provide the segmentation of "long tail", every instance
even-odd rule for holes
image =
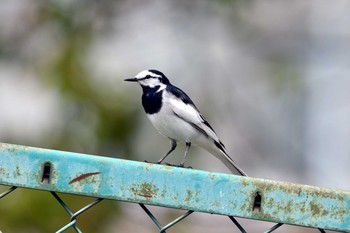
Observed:
[[[225,153],[220,151],[220,155],[212,154],[215,156],[224,163],[226,167],[228,167],[231,172],[235,174],[239,173],[237,174],[244,176],[248,176],[232,159],[232,158]]]
[[[210,144],[210,145],[207,143],[202,144],[201,146],[217,158],[222,162],[223,162],[228,169],[234,174],[244,176],[248,176],[233,160],[226,152],[224,147],[222,143],[214,141],[214,144]]]

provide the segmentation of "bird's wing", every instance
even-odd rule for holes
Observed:
[[[239,174],[243,176],[248,176],[232,159],[226,152],[223,143],[219,139],[213,129],[201,114],[192,101],[183,91],[175,87],[171,87],[171,89],[168,89],[168,93],[169,93],[177,98],[167,98],[172,109],[174,114],[191,125],[197,130],[209,139],[213,141],[215,146],[210,148],[210,146],[205,148],[206,149],[220,160],[235,174]]]
[[[180,118],[187,122],[207,137],[211,138],[213,140],[218,143],[224,148],[223,144],[220,141],[213,129],[210,125],[201,114],[193,102],[183,91],[175,87],[171,87],[173,88],[167,91],[177,98],[169,98],[169,103],[171,104],[174,114]]]

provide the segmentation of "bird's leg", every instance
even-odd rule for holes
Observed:
[[[174,151],[177,145],[176,141],[172,139],[170,139],[171,141],[171,147],[169,151],[156,163],[161,164],[162,161],[173,151]]]
[[[191,142],[186,142],[186,147],[184,155],[182,160],[179,166],[182,167],[184,167],[185,159],[186,161],[187,154],[191,146]]]

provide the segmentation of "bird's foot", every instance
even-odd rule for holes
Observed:
[[[178,167],[190,169],[194,169],[190,166],[184,166],[184,164],[175,164],[165,163],[166,165],[174,167]],[[159,162],[152,162],[145,160],[144,161],[144,162],[152,164],[161,164],[161,162],[157,161]]]
[[[161,162],[153,162],[145,160],[144,161],[144,162],[154,164],[161,164]]]
[[[174,164],[166,163],[166,165],[176,167],[186,168],[189,169],[194,169],[190,166],[184,166],[184,164]]]

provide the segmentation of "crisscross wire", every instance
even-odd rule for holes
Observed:
[[[139,204],[141,207],[156,225],[160,231],[160,233],[165,233],[167,229],[168,229],[181,221],[191,214],[195,212],[193,211],[188,211],[184,214],[167,224],[168,225],[163,226],[160,222],[150,210],[143,204],[139,203]],[[239,230],[242,233],[247,233],[247,232],[241,224],[232,216],[228,216],[229,218]],[[277,223],[269,229],[263,232],[266,233],[270,233],[274,231],[284,225],[283,223]],[[326,233],[326,231],[322,229],[317,229],[322,233]]]
[[[283,225],[282,223],[279,223],[275,225],[268,230],[263,233],[269,233],[275,231],[275,230]]]
[[[162,225],[152,213],[144,204],[139,203],[139,204],[141,207],[152,220],[157,226],[159,228],[160,232],[161,233],[165,233],[167,229],[168,229],[184,219],[194,212],[195,211],[188,211],[184,214],[177,218],[171,222],[164,226],[162,226]]]
[[[66,211],[70,216],[70,222],[55,233],[61,233],[68,229],[68,228],[73,227],[73,228],[76,232],[80,233],[82,232],[76,225],[77,220],[76,218],[81,214],[89,209],[103,200],[103,198],[99,198],[97,199],[93,202],[89,204],[77,211],[78,212],[73,213],[65,203],[56,193],[51,191],[51,193],[54,197],[59,203]]]
[[[56,232],[57,233],[62,233],[71,227],[78,233],[83,233],[77,226],[77,217],[81,214],[94,206],[105,199],[99,198],[85,206],[79,210],[77,212],[73,213],[68,206],[56,193],[51,191],[50,192],[53,196],[69,215],[70,217],[70,222]],[[158,233],[165,233],[167,229],[172,227],[186,218],[195,212],[191,210],[180,216],[167,224],[163,226],[160,222],[150,210],[143,204],[139,203],[141,207],[156,225],[160,231]],[[242,233],[247,233],[247,230],[232,216],[228,216],[229,218],[240,231]],[[12,186],[7,190],[0,194],[0,200],[6,196],[18,188],[16,186]],[[274,231],[284,225],[283,223],[278,223],[263,233],[270,233]],[[325,229],[317,228],[318,231],[322,233],[326,233]]]
[[[247,232],[239,223],[233,216],[229,216],[229,217],[236,226],[241,232],[242,233],[247,233]],[[263,232],[265,233],[270,233],[274,231],[283,225],[285,224],[282,223],[278,223],[276,224],[266,231]],[[318,228],[318,230],[322,233],[326,233],[326,231],[322,229]]]
[[[236,226],[241,232],[242,233],[247,233],[247,232],[239,223],[234,217],[230,216],[229,217]],[[265,233],[270,233],[274,231],[283,225],[285,224],[282,223],[278,223],[276,224],[266,231],[263,232]],[[318,228],[318,230],[322,233],[326,233],[326,231],[322,229]]]
[[[237,220],[232,216],[229,216],[229,217],[231,220],[242,233],[246,233],[245,229],[241,226]]]

